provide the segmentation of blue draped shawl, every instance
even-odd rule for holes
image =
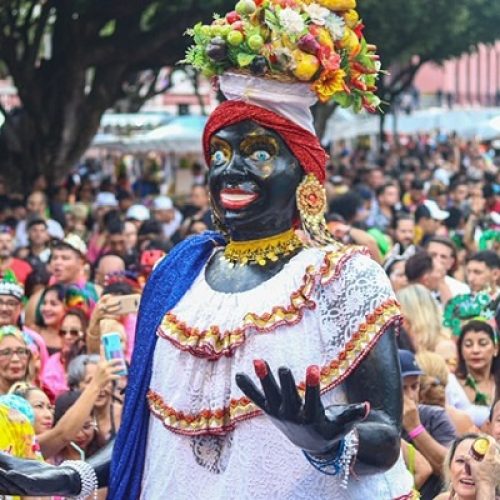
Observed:
[[[140,498],[142,476],[145,457],[149,418],[149,411],[146,398],[151,378],[153,357],[157,338],[156,332],[165,314],[174,307],[187,291],[204,267],[215,246],[224,245],[224,239],[219,233],[207,232],[202,235],[189,238],[178,245],[160,263],[149,278],[142,296],[137,325],[135,345],[130,370],[121,425],[114,446],[111,468],[108,498],[114,500],[132,500]]]

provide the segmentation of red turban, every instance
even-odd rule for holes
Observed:
[[[306,173],[314,174],[322,184],[325,183],[327,155],[316,136],[288,119],[262,107],[236,100],[230,100],[219,105],[211,114],[205,127],[203,137],[203,146],[206,163],[210,166],[210,139],[213,134],[225,127],[247,120],[253,121],[264,127],[272,130],[278,133],[295,156]]]

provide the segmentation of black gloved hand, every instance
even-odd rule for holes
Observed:
[[[304,402],[299,395],[294,378],[290,370],[284,366],[279,369],[280,386],[276,381],[266,362],[262,360],[255,360],[254,364],[256,373],[260,380],[264,393],[258,389],[252,380],[246,374],[236,374],[236,381],[239,387],[245,394],[249,398],[269,416],[274,424],[284,433],[293,444],[307,452],[316,456],[330,455],[336,452],[337,445],[353,427],[357,423],[365,419],[370,411],[370,406],[368,402],[344,405],[334,405],[324,408],[321,401],[319,380],[320,371],[318,366],[311,366],[307,369],[306,380],[306,388]]]
[[[38,496],[56,496],[73,497],[78,496],[81,490],[81,481],[80,476],[77,471],[70,467],[64,466],[57,467],[35,460],[28,460],[16,458],[0,452],[0,494],[9,495]]]

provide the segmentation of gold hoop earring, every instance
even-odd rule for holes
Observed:
[[[297,188],[296,193],[296,201],[302,226],[304,230],[308,233],[312,240],[322,245],[334,244],[338,244],[329,231],[326,224],[325,215],[327,208],[326,192],[324,188],[317,178],[312,174],[307,174]]]

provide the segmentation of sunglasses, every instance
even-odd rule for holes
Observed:
[[[81,330],[77,329],[60,329],[59,331],[59,335],[63,337],[68,335],[74,338],[79,337],[81,334]]]
[[[91,430],[97,430],[98,428],[97,423],[94,419],[94,421],[85,423],[82,427],[82,430],[87,432]]]

